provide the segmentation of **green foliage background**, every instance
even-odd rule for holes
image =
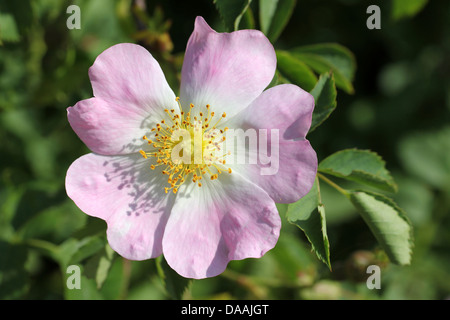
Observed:
[[[450,79],[450,3],[446,1],[376,1],[381,10],[381,30],[368,30],[366,25],[368,1],[349,0],[247,1],[230,0],[224,9],[222,1],[175,1],[87,0],[71,1],[51,0],[19,1],[0,0],[0,299],[383,299],[441,299],[450,297]],[[410,266],[398,266],[391,263],[367,225],[348,200],[327,184],[320,184],[320,197],[326,211],[331,270],[316,257],[305,234],[285,219],[280,239],[276,247],[262,258],[231,262],[223,274],[215,278],[193,281],[182,279],[168,268],[163,258],[141,262],[127,261],[111,251],[105,240],[105,223],[82,213],[65,194],[64,181],[66,170],[77,157],[89,152],[67,123],[66,108],[92,95],[87,71],[97,55],[110,46],[120,42],[139,43],[147,47],[160,63],[172,88],[177,90],[185,46],[197,15],[201,15],[218,31],[249,27],[261,29],[268,35],[277,50],[280,72],[274,82],[292,81],[313,89],[319,78],[318,72],[307,63],[311,47],[295,50],[300,47],[334,42],[348,49],[356,62],[354,75],[333,71],[338,103],[324,106],[325,115],[316,122],[324,123],[308,136],[321,161],[337,151],[354,148],[372,150],[383,158],[398,187],[398,192],[388,194],[407,214],[414,228],[414,252]],[[72,263],[82,267],[82,290],[68,290],[66,267]],[[366,288],[366,267],[374,263],[382,267],[380,291]],[[81,30],[68,30],[66,8],[72,3],[81,7]],[[352,181],[338,178],[336,182],[346,188],[353,188]],[[278,206],[283,217],[287,206]]]

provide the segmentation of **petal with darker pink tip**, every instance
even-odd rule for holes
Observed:
[[[145,115],[135,112],[135,110],[116,105],[114,102],[107,102],[100,98],[92,98],[80,101],[73,107],[67,108],[68,119],[71,126],[78,136],[86,145],[91,150],[99,154],[108,155],[115,155],[126,154],[136,152],[144,146],[147,142],[142,139],[143,135],[148,134],[149,128],[153,123],[151,119],[145,119]]]
[[[110,47],[98,56],[89,72],[95,98],[80,101],[74,106],[68,108],[68,119],[73,129],[92,151],[100,154],[109,155],[125,154],[135,152],[141,147],[142,143],[139,139],[147,132],[152,125],[164,118],[164,109],[176,107],[175,96],[168,84],[158,63],[146,49],[138,45],[125,43]]]
[[[228,121],[227,125],[233,128],[242,128],[246,130],[254,130],[258,142],[255,150],[246,150],[243,146],[238,152],[252,154],[256,162],[239,163],[231,157],[227,162],[234,170],[262,188],[278,203],[293,203],[308,193],[312,186],[316,176],[318,163],[317,156],[306,137],[310,127],[314,105],[314,99],[309,93],[294,85],[285,84],[276,86],[267,90],[252,102],[250,106]]]
[[[190,102],[197,106],[211,105],[212,109],[232,115],[238,112],[250,104],[267,86],[271,81],[275,73],[276,63],[275,51],[272,45],[262,32],[255,30],[241,30],[230,33],[218,33],[211,28],[202,17],[196,17],[194,30],[188,42],[182,69],[180,99],[188,106]]]
[[[239,175],[225,173],[220,175],[218,180],[210,181],[204,181],[202,188],[192,184],[183,185],[180,189],[163,237],[163,252],[168,264],[182,276],[197,279],[215,276],[223,272],[230,260],[238,260],[252,257],[258,258],[274,247],[278,239],[281,225],[281,221],[274,202],[261,188],[243,179]]]

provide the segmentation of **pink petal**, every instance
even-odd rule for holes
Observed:
[[[232,115],[249,105],[267,86],[271,81],[274,75],[276,66],[276,58],[275,51],[272,45],[262,32],[255,30],[241,30],[230,33],[218,33],[211,29],[202,17],[197,17],[195,21],[195,28],[188,42],[182,70],[181,87],[181,101],[186,105],[192,103],[197,106],[211,105],[213,111],[222,112]]]
[[[279,149],[279,159],[277,165],[273,164],[265,165],[261,164],[233,165],[233,171],[237,172],[265,190],[276,203],[292,203],[297,201],[308,193],[312,187],[317,173],[317,155],[308,140],[296,141],[282,141],[280,138]],[[271,174],[261,174],[263,168]],[[269,151],[271,147],[271,143],[269,141]]]
[[[107,234],[109,244],[114,250],[127,259],[138,260],[153,258],[159,256],[162,251],[162,239],[164,228],[174,200],[173,195],[166,195],[162,187],[162,174],[149,168],[149,162],[139,156],[118,156],[114,157],[97,155],[91,153],[79,158],[69,167],[66,178],[66,190],[68,195],[82,211],[89,215],[103,219],[107,222],[108,227]]]
[[[98,56],[89,72],[95,98],[81,101],[74,106],[68,108],[68,118],[73,129],[92,151],[106,155],[114,155],[135,152],[141,147],[142,141],[140,140],[152,124],[164,118],[164,108],[172,108],[176,106],[175,95],[170,88],[158,63],[145,48],[137,45],[124,43],[111,47]]]
[[[144,116],[135,112],[136,110],[122,107],[111,102],[108,103],[100,98],[93,98],[80,101],[73,107],[67,109],[69,123],[82,141],[94,152],[105,155],[113,155],[126,154],[136,152],[148,143],[142,139],[143,135],[147,134],[152,124],[151,121],[146,122]]]
[[[267,155],[275,160],[265,165],[259,161],[255,164],[232,164],[232,168],[263,189],[278,203],[293,203],[308,193],[314,182],[317,171],[317,155],[305,137],[310,127],[314,105],[314,98],[308,93],[295,85],[279,85],[265,91],[247,108],[228,122],[227,124],[235,128],[243,128],[253,130],[260,134],[260,129],[267,129],[267,152],[261,151],[260,145],[256,155],[261,161],[261,155]],[[271,140],[272,134],[278,131],[278,137],[274,135],[275,141]],[[260,139],[258,143],[266,145],[266,141]],[[274,146],[275,155],[269,154]],[[278,152],[278,159],[275,157]]]
[[[281,223],[279,215],[273,201],[262,189],[244,180],[238,175],[225,173],[220,175],[218,180],[212,181],[204,181],[204,185],[200,188],[194,184],[183,186],[178,195],[165,231],[163,241],[163,252],[168,264],[182,276],[196,279],[215,276],[224,271],[229,261],[253,257],[258,258],[274,247],[278,239]]]
[[[274,129],[279,130],[279,135],[285,140],[300,139],[304,139],[310,128],[315,101],[312,95],[299,87],[295,85],[287,84],[282,84],[271,88],[265,91],[255,100],[240,114],[236,117],[242,126],[258,129]]]

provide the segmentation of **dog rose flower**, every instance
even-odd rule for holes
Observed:
[[[168,264],[182,276],[196,279],[215,276],[224,271],[229,261],[262,256],[276,245],[282,223],[274,203],[293,203],[308,193],[313,184],[317,168],[317,156],[305,137],[310,127],[314,101],[312,96],[297,86],[286,84],[276,86],[264,91],[274,76],[276,65],[275,51],[268,39],[258,30],[242,30],[230,33],[217,33],[199,16],[187,45],[182,71],[179,98],[170,88],[158,63],[146,49],[134,44],[117,44],[100,54],[89,71],[94,97],[80,102],[67,110],[71,127],[92,152],[77,159],[68,170],[66,178],[66,193],[84,213],[106,220],[108,242],[117,253],[130,260],[151,259],[163,254]],[[228,134],[233,131],[257,132],[257,149],[227,148]],[[238,152],[258,156],[260,150],[265,151],[265,157],[243,163],[233,160]]]

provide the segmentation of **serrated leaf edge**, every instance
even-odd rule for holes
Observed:
[[[331,111],[319,122],[310,128],[309,133],[313,132],[315,129],[321,125],[330,117],[331,113],[333,113],[337,106],[337,102],[336,98],[337,96],[337,92],[336,85],[333,72],[331,69],[329,72],[322,73],[316,83],[316,85],[310,92],[310,93],[316,88],[317,84],[321,81],[322,77],[327,77],[332,81],[333,89],[335,93],[335,97],[334,101],[331,105]],[[317,103],[316,98],[315,99],[315,103]],[[323,89],[323,87],[321,91],[322,93]]]
[[[361,192],[373,196],[377,201],[380,197],[382,202],[390,206],[397,212],[398,216],[408,224],[409,228],[409,235],[408,239],[410,260],[409,264],[411,263],[413,248],[414,250],[414,237],[413,226],[405,211],[396,204],[394,200],[382,194],[365,190],[356,189],[354,190],[349,190],[349,200],[353,203],[350,199],[350,193],[357,193]],[[374,232],[371,233],[375,236]],[[377,240],[379,243],[378,239]]]
[[[393,178],[390,172],[386,167],[386,163],[382,157],[374,151],[367,149],[348,148],[350,149],[344,149],[332,154],[321,161],[318,166],[318,170],[319,172],[332,175],[336,177],[345,179],[362,184],[374,187],[385,191],[396,192],[398,191],[398,187]],[[357,169],[353,170],[347,175],[335,171],[331,169],[325,168],[327,169],[320,168],[320,164],[324,161],[331,157],[339,154],[345,152],[349,152],[347,151],[352,151],[360,153],[369,153],[377,158],[381,162],[383,167],[387,174],[390,178],[390,180],[385,179],[377,176],[371,173],[366,172],[362,170]],[[358,172],[368,176],[373,177],[377,180],[381,182],[387,182],[385,183],[393,189],[388,189],[380,188],[371,184],[364,183],[351,178],[350,175],[355,172]]]

